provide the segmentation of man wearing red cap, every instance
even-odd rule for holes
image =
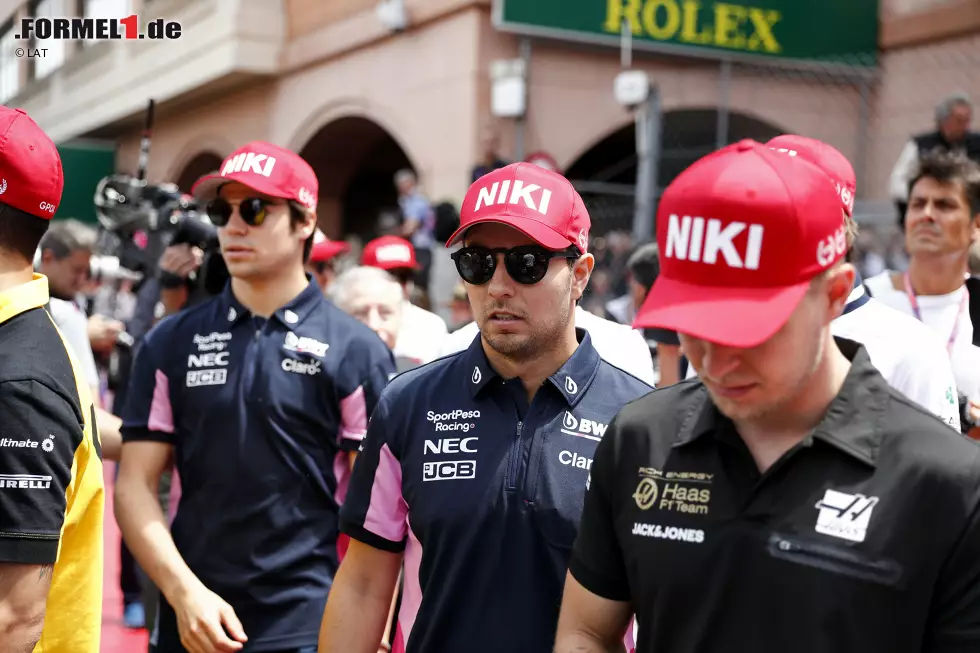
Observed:
[[[960,429],[959,409],[953,369],[938,338],[921,323],[873,298],[867,293],[860,274],[855,270],[854,286],[841,314],[832,324],[833,335],[861,343],[867,350],[871,361],[892,387],[938,416],[953,428]],[[845,156],[835,148],[818,140],[796,135],[781,135],[766,143],[781,153],[802,158],[823,170],[833,181],[842,204],[847,254],[851,251],[859,229],[853,218],[856,177],[852,166]],[[638,323],[656,319],[657,306],[649,304],[638,318]],[[689,378],[696,374],[692,366],[689,371]]]
[[[630,403],[617,416],[599,446],[566,584],[555,651],[607,651],[623,634],[633,613],[638,618],[637,652],[751,651],[960,652],[980,647],[980,448],[889,386],[860,344],[833,335],[832,326],[853,290],[854,268],[843,260],[847,246],[835,184],[816,165],[746,140],[699,159],[667,188],[658,207],[658,241],[662,246],[661,273],[650,292],[655,326],[676,330],[699,379],[685,381]]]
[[[307,271],[313,278],[325,296],[337,275],[336,262],[337,258],[350,251],[350,245],[343,241],[335,241],[327,238],[318,228],[315,232],[313,246],[307,262]]]
[[[161,321],[148,335],[138,351],[123,416],[123,449],[116,495],[116,512],[125,541],[162,593],[151,641],[152,653],[263,651],[306,653],[315,650],[318,623],[339,561],[338,509],[346,491],[352,458],[365,433],[369,416],[395,365],[390,352],[374,332],[330,303],[303,269],[314,240],[318,184],[312,168],[295,153],[260,140],[246,145],[227,158],[219,173],[203,177],[192,189],[218,230],[221,251],[231,279],[222,294]],[[170,531],[157,499],[157,485],[174,458],[183,493]]]
[[[35,252],[61,201],[64,175],[56,146],[25,112],[0,106],[0,652],[99,653],[101,628],[104,494],[102,454],[92,396],[82,366],[45,309],[49,299],[47,278],[32,271]]]
[[[381,268],[389,272],[401,283],[405,296],[401,323],[394,351],[395,356],[408,359],[418,364],[425,364],[441,356],[442,343],[448,335],[448,327],[441,317],[412,303],[411,298],[414,291],[414,276],[422,268],[416,258],[416,250],[412,243],[405,239],[395,236],[382,236],[367,243],[362,254],[362,265]]]
[[[501,651],[552,651],[558,604],[594,451],[612,417],[625,402],[649,392],[651,387],[601,359],[586,331],[574,325],[574,306],[586,288],[595,261],[587,251],[590,219],[580,196],[564,177],[526,162],[491,171],[471,186],[461,207],[461,227],[446,244],[464,243],[453,255],[481,332],[464,351],[397,376],[387,388],[372,418],[342,513],[343,530],[352,538],[325,611],[320,640],[320,653],[374,653],[386,625],[392,595],[404,560],[404,586],[392,650],[398,653],[497,653]]]

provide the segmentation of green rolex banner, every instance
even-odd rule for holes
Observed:
[[[628,22],[636,49],[715,56],[736,55],[869,66],[877,62],[878,0],[739,0],[723,2],[708,0],[495,0],[495,23],[498,29],[519,34],[618,46],[624,18]]]

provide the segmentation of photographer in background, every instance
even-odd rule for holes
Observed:
[[[111,347],[124,327],[121,323],[97,314],[88,319],[75,301],[89,275],[91,257],[98,236],[94,229],[76,220],[53,221],[39,244],[39,263],[35,266],[37,272],[47,277],[50,295],[48,311],[77,356],[92,394],[105,460],[118,460],[121,443],[120,429],[121,421],[103,408],[98,370],[94,358],[93,347]]]

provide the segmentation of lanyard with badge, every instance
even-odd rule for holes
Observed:
[[[952,355],[953,346],[957,336],[962,315],[967,306],[969,294],[965,289],[955,316],[953,327],[947,345],[947,352]],[[909,271],[906,271],[903,276],[904,288],[915,317],[922,323],[922,318],[916,295],[911,286]]]

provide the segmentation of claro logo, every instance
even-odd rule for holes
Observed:
[[[475,427],[474,423],[465,420],[472,420],[480,417],[480,410],[466,411],[459,409],[455,409],[446,413],[437,413],[431,410],[427,412],[427,420],[435,425],[435,431],[458,431],[467,432]]]

